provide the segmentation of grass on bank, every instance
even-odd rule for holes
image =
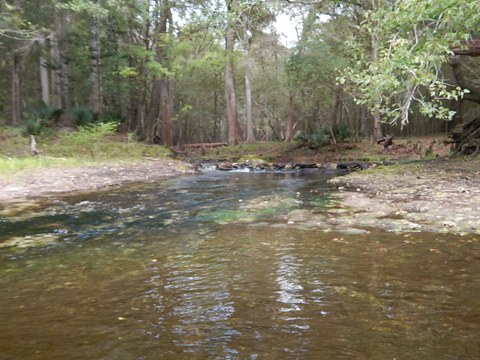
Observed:
[[[2,173],[27,169],[50,167],[71,167],[93,165],[102,163],[121,162],[131,162],[145,158],[155,158],[164,159],[172,156],[171,150],[157,145],[148,145],[137,142],[129,135],[115,135],[113,126],[106,124],[99,124],[92,127],[82,128],[78,131],[52,133],[35,136],[39,155],[33,157],[30,153],[30,137],[23,136],[21,128],[0,127],[0,169]]]
[[[449,148],[444,146],[442,142],[442,135],[435,136],[413,137],[395,139],[393,148],[384,149],[383,144],[377,144],[369,138],[355,141],[346,141],[335,144],[326,144],[317,148],[313,148],[296,141],[290,143],[280,142],[259,142],[252,144],[240,144],[233,147],[223,147],[198,150],[187,155],[192,158],[203,160],[221,160],[236,161],[253,156],[260,158],[268,162],[315,162],[319,163],[330,162],[344,162],[353,161],[380,162],[403,159],[419,160],[447,156],[450,152]],[[430,154],[427,153],[431,146]]]
[[[115,134],[116,125],[111,123],[103,123],[80,128],[76,131],[66,131],[46,132],[36,136],[37,145],[40,155],[34,157],[30,156],[30,136],[23,136],[23,128],[0,127],[0,173],[12,172],[26,169],[52,167],[74,167],[108,163],[125,163],[149,158],[164,159],[172,156],[171,150],[157,145],[148,145],[137,142],[131,134]],[[221,147],[209,149],[199,149],[193,153],[184,154],[189,158],[199,160],[220,160],[237,161],[241,159],[261,159],[267,162],[316,162],[361,161],[380,162],[393,159],[426,159],[425,149],[435,141],[432,157],[445,155],[448,151],[440,141],[441,136],[433,137],[394,139],[395,148],[387,150],[368,139],[360,141],[347,141],[336,144],[329,144],[313,149],[297,141],[291,143],[279,142],[259,142],[252,144],[242,144],[232,147]],[[413,151],[413,144],[421,144],[422,151]]]

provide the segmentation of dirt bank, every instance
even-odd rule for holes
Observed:
[[[189,173],[193,172],[192,168],[186,163],[174,160],[163,160],[151,159],[128,164],[109,164],[72,168],[54,168],[32,169],[21,171],[10,176],[0,176],[0,205],[11,201],[21,201],[25,199],[46,196],[52,194],[85,191],[91,191],[110,186],[114,186],[132,182],[152,182],[165,177]]]
[[[339,189],[338,196],[341,201],[343,208],[336,221],[340,224],[349,224],[353,227],[373,227],[380,228],[390,231],[435,231],[457,233],[473,233],[480,234],[480,219],[478,215],[480,208],[480,162],[476,160],[467,161],[456,159],[438,160],[426,163],[401,166],[385,167],[351,174],[331,180]]]

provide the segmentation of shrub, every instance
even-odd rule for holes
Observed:
[[[64,137],[69,140],[75,143],[80,144],[94,144],[103,138],[109,136],[113,135],[116,131],[118,125],[114,123],[99,123],[97,124],[92,124],[80,127],[78,131],[70,133],[65,134]]]
[[[318,148],[323,146],[330,141],[330,135],[327,129],[322,129],[309,135],[306,134],[301,131],[297,131],[297,132],[294,136],[294,140],[298,141],[305,145],[312,148]]]
[[[33,116],[37,118],[42,121],[43,125],[50,125],[51,123],[55,124],[59,121],[62,114],[63,114],[63,110],[59,108],[55,108],[42,102],[27,106],[26,110],[29,115],[29,118]]]
[[[27,119],[24,126],[22,130],[23,135],[27,136],[28,135],[40,135],[44,128],[42,124],[40,119],[33,115],[30,115]]]
[[[104,113],[100,116],[101,122],[107,123],[108,122],[116,123],[120,124],[124,122],[125,120],[120,114],[112,111],[108,111]]]
[[[332,131],[337,141],[343,142],[344,141],[348,138],[351,137],[351,132],[347,125],[343,124],[341,124],[333,126]]]
[[[70,109],[70,114],[74,122],[77,126],[82,127],[93,124],[97,121],[97,117],[90,109],[83,107],[78,107]]]

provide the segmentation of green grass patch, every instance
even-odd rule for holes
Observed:
[[[30,155],[30,138],[23,136],[20,128],[0,128],[0,172],[49,167],[71,167],[113,162],[127,163],[146,158],[155,158],[164,159],[172,156],[171,150],[157,145],[148,145],[134,141],[131,136],[115,134],[115,128],[109,124],[100,124],[83,128],[78,131],[44,134],[35,137],[40,155],[34,157]]]

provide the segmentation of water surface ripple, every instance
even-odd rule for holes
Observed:
[[[41,246],[0,247],[0,359],[363,359],[480,359],[480,237],[424,233],[395,234],[372,230],[368,233],[353,235],[315,227],[289,226],[287,220],[289,212],[307,210],[321,213],[329,203],[331,189],[325,184],[329,174],[209,174],[169,180],[157,185],[136,185],[102,192],[53,199],[33,211],[4,216],[0,220],[0,244],[28,239],[44,241]]]

